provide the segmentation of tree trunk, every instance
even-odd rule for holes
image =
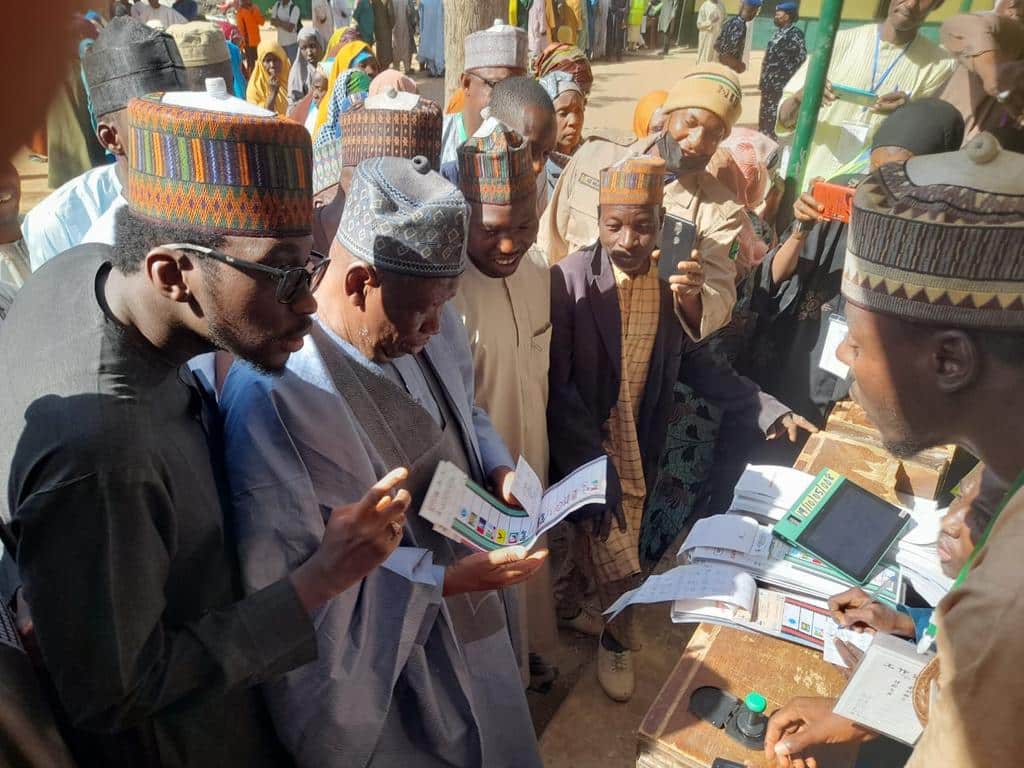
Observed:
[[[508,14],[508,0],[443,0],[445,27],[445,91],[444,104],[448,101],[454,91],[458,88],[464,64],[464,40],[467,35],[491,26],[496,18],[507,22]]]

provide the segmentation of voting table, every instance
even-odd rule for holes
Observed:
[[[700,624],[676,665],[644,717],[639,729],[637,768],[709,768],[716,757],[767,767],[763,752],[747,749],[720,729],[690,712],[692,693],[703,686],[719,687],[740,700],[753,690],[767,699],[766,715],[798,696],[838,697],[847,683],[840,669],[824,661],[820,652],[773,637],[710,624]],[[878,495],[896,502],[896,491],[934,499],[944,490],[955,451],[950,447],[934,448],[909,460],[897,460],[884,450],[879,435],[857,404],[847,401],[837,404],[822,432],[811,437],[794,466],[812,474],[828,466]],[[875,742],[864,749],[880,752],[866,761],[856,745],[831,745],[812,751],[822,768],[851,768],[864,765],[901,765],[907,749]]]

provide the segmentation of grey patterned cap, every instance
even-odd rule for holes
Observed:
[[[336,240],[354,256],[382,270],[413,276],[438,278],[460,276],[465,268],[469,210],[461,191],[432,169],[428,160],[423,156],[412,159],[380,157],[364,160],[356,168],[337,233]]]
[[[525,31],[517,27],[506,24],[497,18],[491,27],[468,35],[464,41],[464,70],[497,67],[519,68],[525,71],[527,67],[528,39]]]

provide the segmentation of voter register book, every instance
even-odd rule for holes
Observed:
[[[607,457],[602,456],[584,465],[545,491],[536,473],[524,459],[520,458],[511,492],[521,505],[521,509],[506,505],[468,477],[460,468],[448,462],[440,462],[419,512],[420,516],[429,521],[439,533],[479,551],[490,551],[509,546],[533,547],[538,538],[573,512],[589,504],[604,504],[606,500]]]

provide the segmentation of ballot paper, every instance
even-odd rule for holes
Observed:
[[[420,516],[433,524],[435,530],[452,539],[480,551],[490,551],[509,546],[532,547],[540,536],[563,520],[566,516],[588,504],[605,504],[606,498],[607,457],[602,456],[582,466],[544,492],[536,473],[522,457],[518,462],[512,493],[521,505],[520,509],[505,505],[473,481],[459,468],[449,462],[440,462],[419,512]]]
[[[872,643],[875,635],[869,632],[857,632],[851,629],[841,627],[834,621],[829,621],[825,627],[823,658],[827,662],[845,669],[849,666],[837,650],[836,641],[843,641],[865,653]]]
[[[921,735],[923,728],[913,707],[913,690],[917,677],[934,654],[918,654],[913,644],[890,635],[878,634],[871,644],[839,699],[833,711],[874,731],[913,746]]]
[[[753,578],[740,568],[714,563],[702,563],[693,565],[679,566],[665,573],[651,576],[638,588],[625,593],[604,612],[610,621],[629,605],[668,602],[683,600],[691,602],[697,607],[717,608],[735,613],[737,609],[749,616],[754,604],[757,588]]]

